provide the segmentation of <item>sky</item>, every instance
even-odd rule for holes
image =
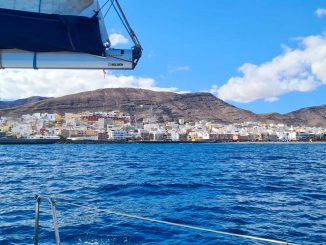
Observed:
[[[322,0],[295,0],[291,1],[277,0],[190,0],[119,0],[144,49],[143,57],[134,71],[111,71],[104,77],[102,71],[16,70],[8,70],[0,71],[0,99],[17,99],[35,95],[50,96],[58,96],[101,88],[116,87],[131,87],[182,93],[189,92],[209,92],[233,105],[259,113],[279,112],[285,113],[305,107],[326,104],[326,2]],[[109,12],[106,22],[112,44],[116,47],[128,47],[132,45],[125,30],[113,12]]]

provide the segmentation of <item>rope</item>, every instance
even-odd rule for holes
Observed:
[[[41,8],[42,0],[39,0],[39,5],[38,10],[39,14],[41,12]]]
[[[0,48],[0,69],[4,69],[2,60],[3,56],[2,54],[2,50]]]
[[[37,64],[37,54],[38,53],[34,52],[33,59],[33,69],[36,70],[38,69]],[[41,13],[42,0],[39,0],[38,9],[38,13]]]
[[[36,70],[38,69],[37,64],[37,54],[38,53],[34,52],[33,59],[33,69]]]
[[[104,209],[94,208],[83,205],[61,201],[60,203],[83,208],[100,213],[104,213],[111,214],[128,218],[130,218],[147,221],[157,223],[168,225],[185,228],[195,230],[201,231],[218,234],[221,235],[237,237],[253,240],[262,241],[275,244],[294,245],[293,243],[270,239],[253,236],[238,234],[234,233],[226,232],[210,229],[209,229],[177,223],[159,220],[140,216],[127,214],[119,212],[112,211],[107,209]]]
[[[108,57],[122,61],[130,63],[132,63],[132,61],[124,59],[114,56],[110,55],[106,55],[106,57]]]

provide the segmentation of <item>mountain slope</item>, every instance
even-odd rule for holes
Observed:
[[[255,113],[240,109],[228,104],[209,93],[198,93],[180,94],[169,92],[158,92],[141,89],[119,88],[113,89],[104,89],[93,91],[80,93],[61,97],[44,100],[33,104],[21,106],[17,108],[1,110],[0,115],[15,116],[19,116],[23,114],[38,112],[44,112],[64,114],[65,112],[102,111],[106,111],[119,110],[135,116],[139,119],[150,116],[154,118],[158,121],[169,121],[184,117],[187,121],[200,120],[204,119],[228,123],[229,122],[246,121],[257,119]]]
[[[285,114],[274,113],[266,114],[260,114],[259,117],[260,121],[272,123],[273,122],[277,122],[284,123],[288,125],[304,125],[318,127],[325,127],[326,129],[326,105],[320,105],[322,106],[309,107],[298,110]]]
[[[139,120],[150,117],[153,122],[174,121],[181,117],[185,118],[186,121],[192,121],[205,120],[223,123],[230,123],[250,121],[258,121],[266,123],[284,123],[290,125],[301,125],[322,127],[326,127],[326,105],[301,109],[287,114],[269,113],[271,114],[256,114],[246,110],[240,109],[221,100],[209,93],[194,93],[180,94],[169,92],[157,92],[143,89],[121,88],[114,88],[112,89],[103,89],[75,94],[56,98],[40,99],[40,101],[13,108],[0,110],[0,116],[9,116],[16,117],[37,112],[43,112],[63,114],[67,112],[77,113],[87,111],[93,112],[100,111],[109,111],[118,110],[130,115]]]
[[[48,99],[47,97],[35,96],[27,98],[24,99],[21,99],[13,101],[0,101],[0,109],[3,109],[12,108],[24,105],[30,104],[44,100]]]
[[[291,124],[312,125],[319,127],[326,127],[326,105],[322,105],[322,106],[309,107],[305,108],[289,113],[284,116],[288,117],[285,120],[286,123]]]

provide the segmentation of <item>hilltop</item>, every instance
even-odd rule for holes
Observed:
[[[27,101],[22,105],[10,108],[0,110],[0,115],[16,117],[37,112],[43,112],[63,114],[67,112],[75,113],[87,111],[93,112],[100,111],[109,111],[118,110],[130,115],[137,119],[141,119],[150,116],[154,120],[159,122],[168,121],[174,121],[181,117],[188,121],[206,120],[223,123],[230,123],[250,121],[271,122],[275,122],[284,123],[292,125],[301,125],[326,127],[326,105],[314,107],[306,108],[286,114],[270,113],[272,114],[256,114],[250,111],[238,108],[221,100],[210,93],[191,93],[181,94],[170,92],[158,92],[144,89],[122,88],[110,88],[74,94],[56,98],[43,98],[38,101]]]

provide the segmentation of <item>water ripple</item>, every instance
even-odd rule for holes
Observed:
[[[182,223],[231,232],[265,237],[295,242],[299,244],[320,244],[326,241],[326,145],[321,144],[291,145],[282,145],[183,144],[137,144],[133,145],[62,145],[0,146],[0,196],[0,244],[31,244],[33,234],[34,200],[3,198],[9,195],[32,196],[36,193],[50,195],[80,204]],[[236,238],[216,236],[209,234],[137,221],[111,215],[98,214],[58,202],[58,215],[62,244],[246,244],[250,242]],[[43,202],[41,207],[40,240],[41,244],[54,244],[49,202]],[[249,244],[260,244],[255,241]]]

